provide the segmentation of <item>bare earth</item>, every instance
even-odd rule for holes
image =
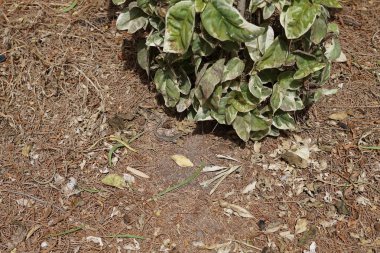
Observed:
[[[341,43],[349,62],[335,65],[329,87],[340,87],[338,94],[323,99],[299,119],[300,130],[275,139],[268,138],[260,144],[240,142],[229,128],[217,126],[213,123],[194,124],[164,109],[148,79],[136,64],[134,41],[123,42],[129,35],[115,31],[114,20],[109,21],[108,4],[103,0],[80,1],[72,11],[62,12],[70,1],[0,0],[0,53],[7,57],[0,65],[0,252],[245,252],[302,252],[316,245],[318,252],[380,252],[380,154],[378,150],[360,147],[380,147],[380,1],[344,1],[344,9],[334,16],[341,29]],[[152,196],[190,176],[200,165],[241,166],[238,170],[224,179],[213,194],[209,194],[214,185],[204,188],[199,183],[216,176],[215,172],[202,173],[197,179],[184,187],[152,200]],[[135,182],[122,190],[101,183],[107,172],[124,176],[130,166],[149,175],[148,179],[135,176]],[[290,166],[280,157],[291,145],[309,147],[311,154],[306,169]],[[130,145],[137,153],[124,148],[116,152],[113,166],[109,165],[107,155],[114,142],[108,136],[120,134],[124,140],[135,139]],[[181,168],[170,159],[173,154],[183,154],[195,164],[193,168]],[[255,181],[255,188],[243,195],[242,190]],[[236,206],[247,210],[253,217],[245,218]],[[328,119],[334,112],[343,117],[339,120]],[[218,158],[217,154],[230,156],[238,161]],[[145,238],[120,238],[127,234]],[[235,206],[221,206],[221,200]]]

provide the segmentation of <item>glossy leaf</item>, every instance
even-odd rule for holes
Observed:
[[[195,21],[195,7],[193,1],[181,1],[170,7],[166,16],[166,25],[164,41],[164,52],[184,54],[188,49],[190,45],[192,38],[194,29]]]
[[[202,25],[211,36],[221,41],[225,41],[229,40],[243,42],[251,41],[252,40],[264,32],[264,28],[259,27],[248,22],[242,17],[238,10],[233,7],[227,0],[210,0],[207,4],[201,15]]]
[[[285,11],[281,13],[282,19],[282,24],[285,30],[286,37],[289,39],[297,39],[306,33],[310,29],[314,22],[317,16],[321,11],[321,6],[312,2],[308,0],[294,0],[291,6]]]
[[[260,60],[256,68],[260,71],[265,69],[276,68],[280,67],[285,64],[287,59],[288,53],[288,49],[285,41],[281,38],[277,37],[266,51],[262,58]]]

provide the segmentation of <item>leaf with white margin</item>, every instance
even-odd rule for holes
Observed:
[[[228,41],[228,40],[240,42],[244,42],[251,41],[258,36],[264,32],[264,28],[257,26],[246,21],[241,15],[238,10],[231,5],[228,1],[224,0],[210,0],[207,4],[201,15],[202,25],[211,36],[221,41]]]
[[[169,8],[166,17],[166,24],[164,40],[164,45],[163,52],[173,53],[184,54],[188,49],[191,43],[195,24],[195,7],[193,1],[181,1]]]

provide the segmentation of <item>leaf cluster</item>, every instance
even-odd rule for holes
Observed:
[[[342,8],[338,0],[250,0],[246,9],[238,10],[241,0],[138,0],[129,4],[118,17],[116,24],[118,29],[134,33],[140,30],[144,30],[143,40],[138,43],[138,64],[153,78],[157,91],[163,96],[166,106],[175,108],[179,112],[187,112],[188,118],[198,121],[215,120],[221,124],[232,125],[239,137],[244,141],[261,139],[266,136],[278,136],[281,130],[293,130],[296,126],[293,114],[319,99],[323,95],[333,94],[337,90],[327,90],[322,87],[329,80],[332,62],[345,60],[338,40],[339,30],[337,24],[330,22],[329,8]],[[125,0],[113,0],[116,5],[125,4]]]

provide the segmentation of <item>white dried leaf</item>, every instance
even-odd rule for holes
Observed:
[[[57,172],[54,176],[54,185],[58,185],[57,186],[62,184],[62,182],[63,184],[65,180],[66,179],[59,174]]]
[[[43,241],[40,246],[42,247],[40,248],[47,248],[49,246],[48,242],[44,241]]]
[[[87,238],[86,236],[86,241],[88,242],[92,242],[99,245],[101,247],[104,245],[102,241],[102,238],[93,236],[88,236]]]
[[[260,153],[261,149],[261,144],[262,146],[261,142],[257,142],[257,140],[254,144],[254,152],[256,153]]]
[[[300,218],[302,219],[298,219],[296,224],[295,227],[295,234],[299,234],[304,232],[307,231],[308,221],[306,219]]]
[[[217,154],[216,157],[222,159],[233,160],[231,161],[240,162],[238,160],[230,156]]]
[[[274,233],[283,228],[285,226],[279,222],[274,222],[269,224],[268,223],[267,229],[266,227],[265,233]]]
[[[229,168],[223,166],[211,165],[212,166],[207,166],[203,168],[202,172],[214,172],[224,170]]]
[[[16,200],[16,203],[21,206],[30,208],[31,207],[32,207],[35,202],[34,200],[30,199],[21,198],[21,199]]]
[[[257,182],[258,181],[253,181],[253,182],[249,184],[242,190],[242,194],[247,194],[253,191],[254,190],[255,190]]]
[[[279,235],[284,238],[289,239],[287,240],[293,241],[295,236],[293,233],[292,235],[290,231],[282,231],[284,232],[280,232]]]
[[[320,222],[320,226],[321,224],[324,228],[328,228],[334,226],[337,222],[337,220],[333,220],[327,221],[323,220],[321,221]]]
[[[220,206],[224,208],[228,208],[234,211],[234,214],[241,217],[246,218],[254,218],[254,217],[249,211],[244,208],[234,204],[229,203],[223,200],[220,200],[219,202]]]
[[[148,175],[142,172],[141,171],[131,167],[127,166],[127,170],[133,174],[142,178],[147,178],[145,179],[151,178]]]
[[[134,184],[135,182],[135,177],[127,173],[125,173],[124,172],[123,177],[126,183],[130,184]]]
[[[121,212],[120,211],[117,207],[113,207],[112,212],[110,216],[112,218],[115,216],[121,216]]]
[[[372,205],[371,201],[367,198],[363,196],[359,196],[356,200],[357,203],[364,206],[368,206],[366,205],[372,206]]]
[[[133,239],[133,244],[131,243],[123,246],[123,249],[128,250],[134,251],[138,251],[140,250],[140,246],[139,242],[135,239]]]
[[[74,177],[70,177],[69,180],[66,185],[63,186],[62,189],[63,192],[66,197],[71,197],[69,196],[75,195],[81,192],[77,188],[77,181]]]
[[[105,168],[99,168],[99,172],[102,174],[106,174],[110,172],[109,171],[108,167],[103,167]]]
[[[309,247],[309,250],[305,250],[304,253],[316,253],[316,250],[317,246],[314,240]]]
[[[332,197],[330,193],[328,192],[326,192],[324,197],[324,201],[327,203],[331,203],[332,201]]]

